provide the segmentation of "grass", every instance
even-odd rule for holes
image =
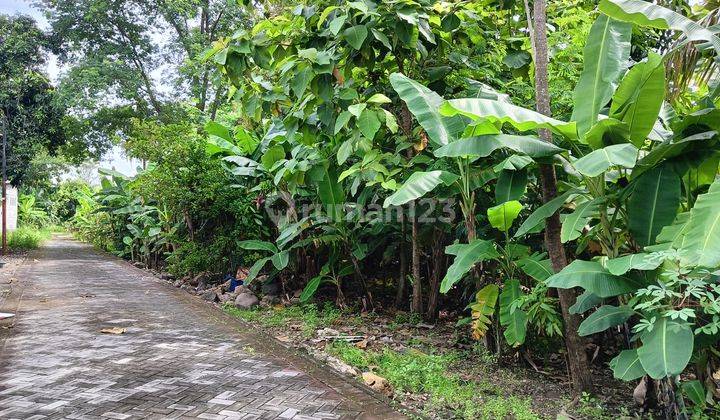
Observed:
[[[38,228],[27,226],[20,227],[14,231],[10,232],[8,236],[8,247],[13,251],[22,251],[36,249],[46,240],[50,239],[53,231],[52,228]]]
[[[450,373],[452,365],[458,358],[467,356],[459,352],[445,355],[434,355],[412,350],[402,353],[387,349],[378,352],[364,351],[343,341],[336,341],[326,346],[326,351],[358,369],[366,370],[373,365],[377,374],[387,379],[396,391],[401,393],[408,392],[429,394],[431,406],[452,411],[455,416],[468,419],[497,419],[512,418],[522,420],[532,420],[541,418],[531,408],[530,399],[503,395],[502,389],[485,381],[470,381],[462,379],[458,375]]]
[[[541,418],[531,409],[530,399],[505,394],[504,390],[486,380],[467,380],[452,372],[453,365],[467,358],[478,360],[476,350],[443,354],[427,354],[414,349],[409,349],[403,353],[387,348],[379,351],[363,350],[344,341],[333,341],[324,348],[327,352],[362,371],[372,370],[377,374],[387,379],[397,393],[411,392],[430,396],[427,409],[447,413],[452,411],[452,417],[468,419],[502,419],[533,420]],[[311,338],[318,329],[331,326],[343,313],[329,303],[321,308],[313,304],[294,306],[241,310],[228,303],[222,307],[226,312],[246,321],[269,327],[276,327],[299,322],[304,338]],[[415,320],[402,315],[395,320],[396,325],[412,324]],[[480,363],[496,361],[487,355],[479,358]]]
[[[272,308],[261,308],[246,310],[236,309],[229,301],[222,307],[226,312],[234,316],[249,322],[257,322],[264,326],[275,327],[287,324],[289,322],[298,322],[302,324],[302,328],[303,336],[307,338],[312,337],[316,330],[332,325],[341,315],[340,311],[331,305],[325,305],[321,310],[314,304],[295,306]]]

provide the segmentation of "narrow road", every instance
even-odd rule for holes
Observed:
[[[403,417],[359,386],[297,355],[224,314],[218,309],[128,264],[66,237],[56,237],[44,247],[32,253],[16,273],[16,292],[0,304],[0,312],[17,312],[14,326],[0,329],[0,419],[155,419],[178,418],[223,419],[387,419]],[[127,328],[121,335],[103,334],[100,330],[112,327]]]

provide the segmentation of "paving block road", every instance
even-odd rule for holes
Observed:
[[[0,419],[276,419],[400,419],[404,417],[361,386],[296,354],[203,301],[120,260],[64,236],[58,236],[39,250],[32,252],[15,273],[14,293],[0,303],[0,311],[17,313],[11,324],[6,320],[0,331]],[[125,334],[102,334],[101,330],[114,327],[125,328]]]

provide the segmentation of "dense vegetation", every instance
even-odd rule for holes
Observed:
[[[60,90],[73,109],[84,109],[85,144],[109,137],[146,164],[133,178],[107,169],[99,189],[76,183],[33,190],[44,211],[25,198],[23,218],[67,224],[81,238],[152,268],[190,277],[205,271],[218,280],[245,267],[244,282],[264,281],[291,297],[298,290],[300,301],[332,300],[339,309],[362,312],[406,310],[430,322],[449,317],[490,352],[509,356],[562,348],[576,392],[593,391],[590,365],[600,362],[586,352],[588,342],[613,349],[609,367],[616,379],[638,382],[636,394],[669,417],[717,415],[720,386],[720,182],[717,178],[720,155],[720,89],[717,3],[690,6],[676,1],[662,6],[638,0],[516,2],[355,1],[255,2],[250,6],[220,2],[153,2],[146,15],[131,7],[128,15],[106,2],[45,2],[64,57],[72,66]],[[161,96],[152,85],[149,67],[161,53],[149,36],[156,21],[175,29],[169,50],[183,59],[173,80],[182,99]],[[357,364],[377,364],[392,377],[397,355],[362,353]],[[467,406],[467,418],[494,414]],[[99,99],[109,91],[122,100],[108,103]],[[441,373],[444,357],[428,356]],[[109,27],[125,36],[106,38]]]

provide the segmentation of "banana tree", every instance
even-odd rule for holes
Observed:
[[[718,37],[688,19],[662,7],[632,0],[603,0],[600,5],[601,15],[591,29],[585,56],[585,66],[576,90],[576,105],[572,118],[577,122],[578,136],[573,142],[567,167],[569,178],[585,191],[570,200],[573,211],[564,217],[561,233],[563,243],[580,239],[577,252],[593,259],[578,259],[547,280],[548,286],[562,288],[582,287],[585,291],[571,310],[575,313],[583,313],[609,299],[618,305],[602,305],[584,320],[579,329],[580,335],[589,335],[636,320],[634,330],[641,344],[638,348],[623,351],[612,363],[615,375],[626,380],[636,379],[646,374],[655,379],[675,378],[685,369],[693,351],[693,331],[711,346],[718,341],[714,311],[698,301],[697,286],[710,280],[701,272],[716,269],[720,261],[702,257],[715,233],[714,222],[720,215],[717,210],[711,210],[716,188],[714,182],[718,169],[718,122],[716,110],[699,107],[687,115],[671,115],[663,103],[665,88],[665,58],[651,52],[646,60],[626,69],[625,64],[629,60],[632,24],[682,31],[688,41],[700,42],[718,51]],[[550,213],[562,208],[569,198],[565,197],[540,209]],[[687,222],[695,214],[694,222],[692,235],[677,225]],[[711,287],[702,298],[714,302],[718,298]],[[467,111],[467,104],[460,104],[455,111]],[[700,194],[709,186],[708,194]]]

